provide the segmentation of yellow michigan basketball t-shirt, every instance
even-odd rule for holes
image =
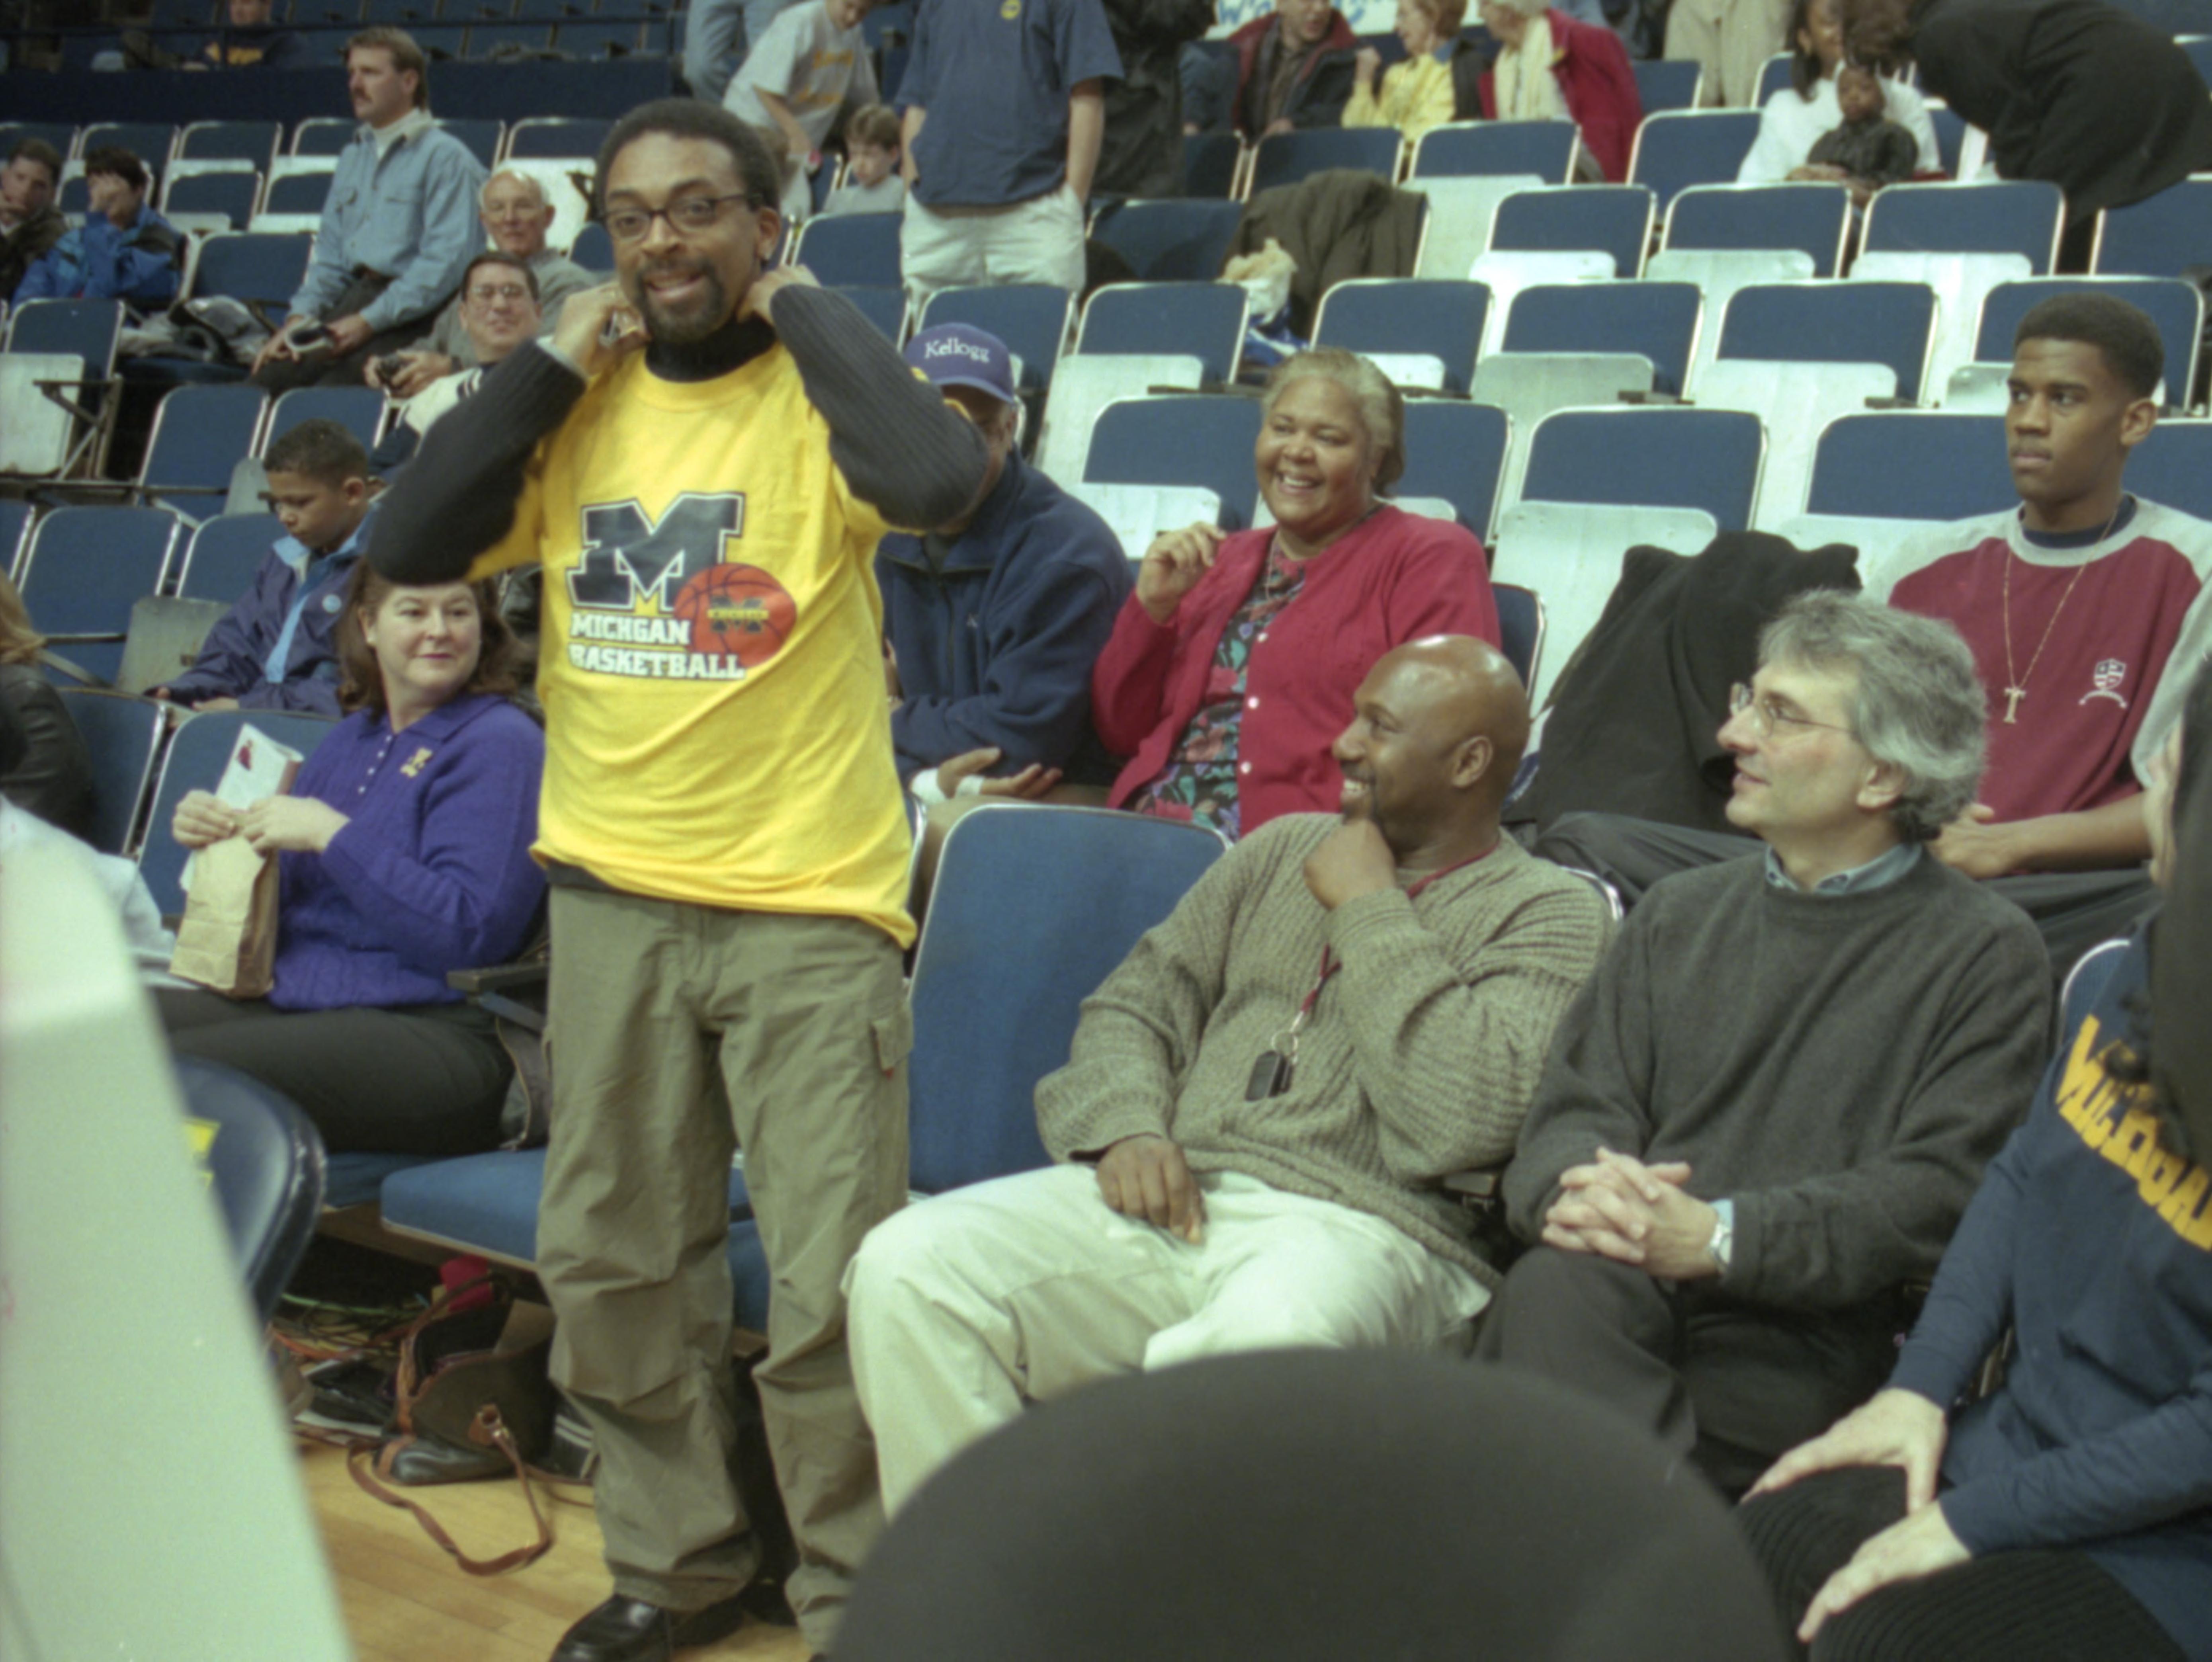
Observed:
[[[904,907],[910,840],[890,737],[872,551],[886,524],[852,492],[830,457],[828,425],[805,397],[795,363],[780,343],[728,374],[696,384],[661,380],[635,355],[595,380],[561,428],[538,447],[511,531],[473,564],[472,579],[537,560],[544,570],[538,691],[549,719],[538,855],[579,867],[621,891],[722,907],[860,917],[907,944],[915,932]]]

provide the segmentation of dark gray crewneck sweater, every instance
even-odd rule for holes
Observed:
[[[1650,1162],[1689,1162],[1689,1192],[1703,1199],[1734,1197],[1735,1235],[1724,1289],[1747,1301],[1802,1308],[1840,1308],[1933,1271],[1988,1162],[2026,1110],[2048,1054],[2049,965],[2038,933],[2023,913],[1930,858],[1880,890],[1823,897],[1773,888],[1757,855],[1667,878],[1635,908],[1613,949],[1562,1022],[1504,1186],[1510,1222],[1522,1239],[1536,1240],[1562,1174],[1605,1145]]]

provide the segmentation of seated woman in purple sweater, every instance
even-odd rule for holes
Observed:
[[[510,700],[512,643],[487,585],[394,585],[363,561],[356,568],[338,634],[343,705],[351,711],[304,762],[292,792],[240,813],[204,791],[181,799],[172,828],[179,841],[194,849],[241,831],[258,851],[280,852],[279,930],[272,991],[265,1000],[235,1001],[207,991],[156,991],[173,1050],[234,1066],[293,1100],[315,1121],[330,1149],[453,1156],[495,1147],[511,1066],[486,1016],[446,986],[447,971],[507,960],[525,944],[542,906],[545,880],[531,857],[544,749],[540,727]]]
[[[2132,1662],[2212,1658],[2212,1168],[2150,1085],[2142,1022],[2149,936],[2139,933],[2063,1040],[2027,1121],[1992,1163],[1943,1259],[1922,1315],[1884,1390],[1823,1435],[1786,1455],[1753,1488],[1741,1516],[1787,1621],[1820,1662],[2128,1658]],[[2212,766],[2212,674],[2201,674],[2143,796],[2154,850],[2151,875],[2164,888],[2172,867],[2173,802]],[[1960,1400],[2008,1323],[2017,1341],[2001,1386],[1971,1404]]]

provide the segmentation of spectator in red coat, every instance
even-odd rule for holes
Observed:
[[[1245,24],[1229,37],[1237,52],[1237,82],[1231,106],[1231,124],[1249,140],[1299,129],[1336,126],[1354,88],[1354,58],[1359,44],[1346,19],[1326,0],[1277,0],[1277,13]]]
[[[1330,744],[1351,719],[1352,691],[1382,654],[1410,640],[1445,633],[1474,635],[1497,646],[1498,624],[1480,543],[1462,526],[1403,513],[1379,496],[1403,471],[1403,403],[1395,387],[1366,360],[1337,349],[1298,353],[1277,368],[1267,386],[1255,459],[1260,490],[1276,521],[1274,528],[1226,534],[1207,523],[1164,534],[1152,543],[1092,676],[1092,721],[1109,749],[1130,758],[1114,784],[1109,804],[1207,824],[1235,838],[1285,812],[1336,811],[1342,779]]]
[[[1586,154],[1607,181],[1625,181],[1633,139],[1644,115],[1631,64],[1620,39],[1608,29],[1579,22],[1539,0],[1482,0],[1480,20],[1502,46],[1498,57],[1480,83],[1483,117],[1494,119],[1571,119],[1579,124]]]

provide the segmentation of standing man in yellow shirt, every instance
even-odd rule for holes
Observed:
[[[852,1576],[881,1524],[872,1450],[853,1389],[839,1282],[859,1240],[905,1197],[907,1015],[899,954],[915,933],[903,906],[909,842],[884,703],[874,543],[888,526],[928,527],[967,512],[985,475],[983,440],[850,306],[797,271],[763,272],[778,231],[776,161],[744,123],[702,100],[644,105],[609,134],[597,170],[618,282],[570,299],[551,341],[519,349],[433,432],[385,507],[369,557],[398,580],[420,583],[542,562],[546,615],[539,676],[550,743],[538,849],[552,883],[553,1128],[539,1220],[538,1267],[558,1318],[555,1376],[592,1425],[601,1460],[595,1495],[615,1595],[571,1628],[554,1662],[653,1662],[733,1630],[758,1556],[731,1479],[727,1172],[735,1140],[775,1284],[768,1358],[754,1374],[801,1562],[787,1589],[812,1649],[827,1649]]]

